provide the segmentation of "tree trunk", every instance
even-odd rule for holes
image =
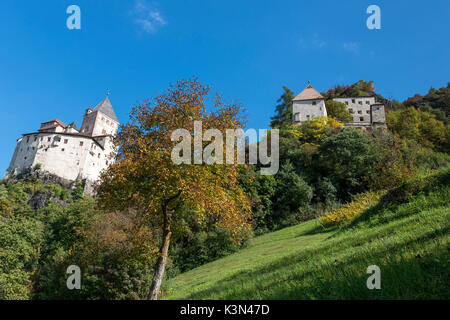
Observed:
[[[158,300],[158,295],[163,277],[165,271],[165,267],[167,262],[168,252],[171,236],[170,223],[170,219],[171,213],[168,211],[166,206],[163,207],[164,215],[164,220],[163,241],[160,248],[160,255],[157,262],[155,266],[155,271],[154,275],[150,289],[150,292],[147,298],[149,300]]]

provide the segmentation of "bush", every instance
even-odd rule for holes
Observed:
[[[351,198],[351,195],[363,192],[367,190],[370,179],[375,173],[375,165],[379,162],[380,157],[377,151],[375,140],[367,134],[356,129],[345,128],[337,134],[329,137],[325,139],[319,148],[320,156],[320,165],[323,169],[325,176],[328,176],[333,185],[338,191],[338,197],[345,200]]]
[[[216,227],[214,227],[211,231],[202,231],[195,233],[194,238],[188,241],[186,240],[174,250],[172,256],[174,257],[169,271],[168,272],[169,276],[174,276],[178,273],[187,271],[235,252],[240,248],[247,245],[249,238],[247,234],[246,240],[240,245],[236,244],[232,239],[232,235],[230,231]]]
[[[382,192],[367,192],[354,196],[353,201],[347,204],[340,208],[335,209],[330,212],[328,212],[323,216],[319,217],[319,221],[325,225],[336,225],[340,223],[350,221],[362,214],[365,210],[374,205],[378,202],[381,197]]]

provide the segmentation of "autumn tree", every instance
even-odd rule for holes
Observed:
[[[202,138],[205,131],[213,128],[225,133],[227,129],[243,128],[242,106],[235,104],[225,104],[217,94],[212,100],[209,96],[210,88],[193,79],[180,81],[171,86],[162,94],[135,107],[130,114],[130,121],[121,127],[121,131],[117,137],[119,152],[117,162],[109,167],[101,176],[101,182],[98,188],[101,203],[104,209],[125,211],[131,209],[144,218],[159,244],[153,279],[148,298],[157,300],[168,257],[168,251],[171,240],[183,235],[186,215],[200,222],[213,219],[219,227],[231,230],[233,239],[239,243],[242,236],[250,227],[249,221],[251,213],[249,200],[238,182],[239,166],[235,164],[205,163],[198,164],[188,163],[177,164],[172,161],[171,153],[179,141],[173,141],[172,133],[177,129],[186,129],[191,135],[196,131],[194,121],[202,121],[201,134]],[[206,106],[208,101],[212,102],[213,110],[208,112]],[[218,136],[213,136],[209,141],[221,143]],[[194,153],[189,156],[191,160],[200,155]],[[214,155],[218,155],[221,150],[215,149]]]

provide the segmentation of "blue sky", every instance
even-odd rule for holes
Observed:
[[[36,131],[41,122],[57,117],[67,123],[75,121],[80,127],[84,110],[97,104],[110,91],[110,99],[121,123],[127,122],[129,110],[140,100],[155,96],[177,80],[195,76],[203,83],[211,85],[228,100],[239,101],[246,107],[251,128],[267,128],[282,87],[286,85],[297,94],[311,81],[316,90],[323,91],[338,84],[350,84],[360,79],[374,80],[377,92],[401,101],[416,93],[426,93],[430,87],[443,87],[449,82],[450,60],[450,0],[418,1],[380,1],[346,0],[289,1],[181,0],[177,1],[111,0],[31,1],[1,0],[0,5],[0,149],[0,176],[6,171],[18,137],[23,133]],[[376,3],[381,9],[381,30],[369,30],[366,26],[366,7]],[[70,30],[66,28],[67,6],[75,4],[81,8],[81,30]]]

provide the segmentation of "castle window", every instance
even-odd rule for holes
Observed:
[[[354,112],[352,108],[349,108],[349,112],[352,113]]]
[[[37,139],[37,137],[34,137],[34,141],[38,140]]]
[[[51,137],[48,137],[48,142],[52,141],[51,140]]]
[[[314,101],[313,100],[312,105],[316,105],[316,101]]]
[[[67,144],[68,143],[68,139],[64,139],[64,144]]]
[[[360,117],[360,121],[364,121],[364,117]]]
[[[360,110],[358,110],[358,114],[362,114],[362,111]]]
[[[370,100],[369,102],[367,99],[366,104],[370,104]]]
[[[355,99],[352,99],[352,103],[355,103]]]
[[[98,158],[100,158],[100,153],[98,153]]]
[[[62,148],[61,151],[64,152],[64,150],[66,149]]]
[[[370,111],[368,110],[365,111],[367,112],[365,113],[370,114]]]
[[[29,137],[27,137],[27,142],[26,140],[27,144],[29,141]]]
[[[83,146],[83,141],[80,141],[80,146]]]
[[[306,118],[309,120],[310,119],[310,115],[306,115]]]
[[[27,158],[25,155],[24,159],[26,160]]]
[[[43,141],[43,137],[42,138],[41,136],[40,141]]]
[[[347,101],[345,101],[345,104],[348,105],[350,103]]]
[[[359,104],[362,105],[362,101],[358,101]]]

